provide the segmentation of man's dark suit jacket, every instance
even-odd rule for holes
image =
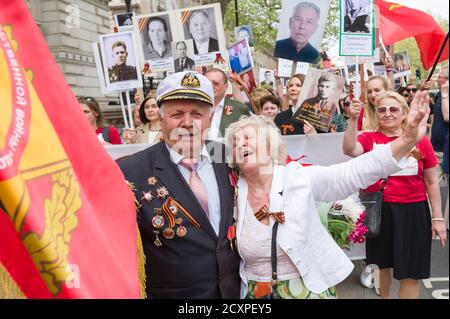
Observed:
[[[352,24],[350,17],[349,16],[345,16],[344,21],[344,32],[359,32],[368,33],[370,32],[366,24],[367,18],[368,20],[368,15],[361,15],[356,18]]]
[[[318,62],[320,56],[318,51],[309,43],[301,50],[298,52],[292,40],[289,37],[288,39],[280,40],[276,42],[275,53],[275,57],[283,58],[289,60],[296,61],[300,61],[314,64]]]
[[[211,52],[215,52],[219,51],[219,45],[218,40],[215,39],[210,37],[209,40],[208,52],[211,53]],[[194,45],[194,53],[197,54],[198,54],[198,51],[195,40],[193,41]]]
[[[236,251],[232,251],[227,236],[228,228],[233,222],[233,194],[228,175],[230,171],[224,159],[225,155],[223,145],[211,142],[207,144],[211,157],[220,193],[221,218],[219,235],[217,236],[194,194],[181,174],[177,166],[171,161],[170,154],[164,141],[117,162],[128,181],[134,184],[136,198],[142,206],[138,211],[137,220],[141,235],[146,261],[146,290],[148,298],[175,298],[179,299],[208,298],[240,298],[239,256]],[[157,231],[152,224],[155,208],[161,208],[166,199],[155,198],[148,203],[143,197],[143,192],[151,191],[154,196],[156,189],[164,185],[171,196],[175,198],[200,224],[200,228],[196,228],[184,216],[182,225],[187,228],[187,235],[181,238],[176,235],[173,239],[165,239],[161,232],[168,224],[165,219],[165,225],[160,231],[159,237],[162,243],[162,247],[156,247],[154,243],[156,237],[153,231]],[[149,185],[148,178],[155,176],[159,182],[154,186]]]
[[[181,72],[187,70],[193,70],[195,66],[195,61],[191,59],[188,57],[186,57],[184,63],[184,65],[180,66],[180,62],[181,58],[176,59],[174,62],[175,68],[175,72]]]

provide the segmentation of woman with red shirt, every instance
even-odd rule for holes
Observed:
[[[116,128],[112,125],[108,126],[106,125],[99,105],[97,101],[90,97],[85,98],[79,98],[78,101],[79,102],[84,114],[94,129],[99,139],[104,145],[113,144],[121,144],[120,134]]]
[[[406,168],[398,173],[388,177],[387,186],[384,192],[380,235],[376,238],[368,238],[366,244],[366,254],[367,264],[377,264],[380,270],[380,293],[382,298],[390,298],[390,290],[392,282],[392,268],[394,278],[400,281],[399,298],[419,298],[419,280],[429,278],[430,274],[431,254],[431,240],[436,234],[440,237],[441,245],[445,246],[446,234],[446,229],[442,216],[440,190],[435,168],[438,164],[430,140],[425,136],[404,160],[407,164]],[[376,101],[374,110],[377,117],[377,125],[374,132],[364,132],[357,138],[356,125],[350,125],[352,129],[353,140],[347,139],[347,144],[344,150],[345,154],[354,157],[369,152],[381,144],[387,144],[402,135],[409,109],[405,99],[395,92],[388,92]],[[352,104],[350,111],[351,115],[349,121],[357,122],[360,110],[360,105]],[[427,93],[423,92],[415,97],[413,103],[417,103],[422,99],[429,99]],[[366,190],[372,192],[378,191],[381,183],[377,182]],[[431,218],[427,199],[427,194],[430,199],[433,219]]]

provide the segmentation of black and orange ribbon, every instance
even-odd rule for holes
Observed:
[[[285,222],[285,216],[284,212],[270,212],[268,209],[267,205],[264,205],[259,211],[254,214],[258,221],[260,221],[265,218],[267,217],[271,217],[276,221],[282,224]]]
[[[181,214],[183,214],[196,228],[200,228],[200,225],[190,213],[178,202],[173,198],[172,197],[168,197],[166,201],[162,207],[164,213],[168,220],[169,224],[171,228],[175,227],[175,217],[173,213],[170,208],[171,206],[175,206]]]

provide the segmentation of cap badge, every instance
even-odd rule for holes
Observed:
[[[201,86],[200,81],[196,76],[195,74],[191,73],[187,73],[183,78],[181,82],[181,86],[189,88],[197,88]]]

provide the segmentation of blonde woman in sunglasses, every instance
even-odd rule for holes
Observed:
[[[431,250],[431,241],[437,234],[443,247],[447,236],[441,208],[441,199],[438,180],[435,168],[438,163],[429,139],[425,136],[411,151],[405,159],[407,163],[406,169],[387,177],[387,186],[384,192],[380,235],[376,238],[368,238],[366,244],[366,261],[368,265],[377,265],[379,269],[380,283],[380,293],[382,298],[390,298],[391,292],[392,276],[400,282],[398,298],[418,298],[420,289],[419,280],[430,278]],[[373,150],[383,144],[390,143],[403,135],[406,126],[409,108],[405,99],[397,93],[388,91],[376,101],[375,108],[377,123],[375,131],[371,132],[365,132],[358,136],[354,124],[358,118],[361,106],[355,104],[351,104],[350,111],[349,128],[353,128],[352,134],[347,134],[344,149],[344,153],[349,156],[356,157]],[[430,103],[427,92],[418,91],[411,103],[411,109],[418,104]],[[377,192],[380,187],[379,181],[366,189],[369,192]],[[431,204],[431,215],[427,199],[427,194]]]

